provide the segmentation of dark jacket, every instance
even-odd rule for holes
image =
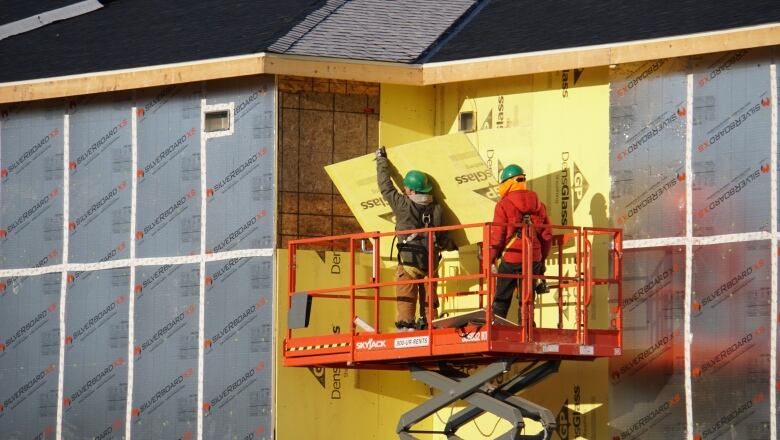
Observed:
[[[377,176],[379,189],[383,196],[390,206],[395,216],[396,222],[395,231],[417,229],[422,226],[417,223],[421,212],[425,210],[425,205],[415,203],[405,194],[397,190],[390,177],[390,171],[389,160],[385,157],[377,157]],[[435,238],[437,249],[452,250],[457,248],[445,232],[437,232]],[[432,221],[429,227],[443,226],[443,210],[437,202],[433,200]],[[397,236],[400,243],[409,236],[405,234]],[[402,260],[407,261],[407,256],[402,254]]]
[[[522,263],[522,245],[520,239],[512,240],[519,232],[517,225],[523,222],[523,215],[528,214],[533,225],[549,225],[550,221],[547,214],[545,205],[539,199],[535,192],[528,190],[516,190],[509,193],[498,202],[495,208],[493,223],[505,224],[505,226],[496,225],[491,227],[491,262],[500,256],[506,263]],[[533,241],[533,262],[545,260],[549,252],[552,239],[550,228],[537,228]]]

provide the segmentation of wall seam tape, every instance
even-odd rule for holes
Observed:
[[[681,246],[686,244],[686,237],[665,237],[663,238],[640,239],[632,240],[625,240],[623,243],[623,249],[630,249],[654,247],[671,246],[677,245]]]
[[[777,105],[778,101],[776,64],[772,63],[770,67],[770,97],[772,104],[771,108],[770,127],[770,220],[772,235],[770,251],[771,265],[770,290],[771,294],[770,301],[770,384],[769,388],[770,402],[770,439],[777,439],[777,393],[771,390],[776,387],[777,379],[777,321],[778,303],[777,299],[778,289],[778,266],[777,247],[778,239],[777,235],[778,225],[777,211],[778,207],[777,192],[778,188],[777,161],[778,147],[777,142],[778,112]]]
[[[203,366],[204,362],[205,292],[205,265],[206,237],[207,193],[206,170],[206,148],[207,136],[205,130],[205,113],[209,107],[206,103],[206,99],[201,99],[201,110],[200,114],[201,124],[200,151],[200,219],[199,284],[198,349],[198,360],[197,405],[196,409],[197,421],[197,440],[203,440],[203,426],[204,376]],[[233,129],[233,121],[231,115],[230,126],[231,134]],[[233,111],[231,109],[228,113],[232,115]]]
[[[279,75],[274,75],[274,89],[275,93],[273,94],[274,122],[273,148],[275,160],[274,161],[274,177],[278,183],[279,169],[279,159],[278,155],[280,150],[279,139],[279,116],[278,112],[279,100]],[[271,368],[271,414],[274,414],[279,403],[276,391],[276,381],[279,376],[278,368]],[[279,273],[278,268],[279,262],[275,259],[271,259],[271,264],[274,275],[271,278],[271,298],[274,298],[279,287],[279,282],[278,278],[275,274]],[[276,313],[271,313],[271,347],[276,347],[277,338],[276,317]],[[273,229],[274,233],[272,242],[274,249],[280,243],[277,243],[279,227],[279,213],[277,212],[273,217]],[[273,191],[274,201],[273,206],[279,207],[280,191]],[[277,350],[271,349],[271,365],[277,365]],[[271,431],[275,430],[275,423],[272,415],[271,420]]]
[[[684,326],[684,359],[685,365],[684,380],[686,407],[686,436],[688,440],[693,440],[693,425],[691,371],[691,345],[692,341],[691,324],[692,279],[693,247],[692,241],[693,231],[692,217],[693,213],[692,203],[693,181],[692,158],[692,126],[694,109],[693,104],[693,74],[687,73],[686,102],[687,113],[686,120],[686,130],[685,151],[686,199],[685,274]]]
[[[128,258],[95,263],[78,263],[60,264],[36,268],[0,269],[0,277],[27,276],[34,276],[64,271],[93,271],[120,268],[134,266],[151,266],[173,264],[194,264],[202,261],[209,262],[228,260],[239,258],[273,256],[274,248],[252,248],[211,254],[170,257],[154,257],[137,259],[133,262]]]
[[[279,99],[280,95],[278,91],[279,75],[274,75],[274,81],[273,108],[275,113],[273,118],[274,124],[273,149],[275,156],[273,171],[276,180],[278,179],[280,162],[278,156],[280,149],[279,135],[280,115],[276,109],[279,109]],[[278,406],[277,389],[278,368],[271,368],[272,373],[271,384],[271,431],[275,431],[275,426],[274,415]],[[274,306],[274,311],[271,315],[271,324],[272,328],[271,339],[271,347],[275,347],[278,341],[277,330],[278,321],[277,316],[278,309]],[[271,260],[274,270],[274,274],[271,278],[272,282],[272,297],[273,299],[279,287],[279,280],[275,269],[278,262],[273,257]],[[274,237],[272,242],[274,249],[278,244],[278,230],[279,214],[278,212],[273,215],[273,225]],[[273,202],[275,207],[279,207],[280,197],[280,191],[273,191]],[[278,350],[271,349],[271,365],[277,365]]]
[[[694,245],[700,245],[721,244],[752,241],[763,240],[776,239],[780,234],[763,231],[709,236],[689,237],[668,237],[648,239],[627,240],[623,242],[623,249],[632,249],[654,247],[673,246],[677,245],[681,246],[686,244],[689,240]]]
[[[135,268],[136,242],[135,233],[137,225],[137,197],[138,177],[137,173],[138,153],[137,130],[137,109],[134,105],[131,109],[131,197],[129,252],[129,263],[128,324],[128,374],[127,381],[125,438],[131,440],[132,397],[134,386],[134,344],[135,286]]]
[[[62,187],[63,195],[62,222],[63,226],[62,247],[61,255],[63,270],[61,274],[59,318],[59,363],[57,393],[56,432],[56,439],[61,440],[62,436],[63,406],[64,389],[65,343],[65,315],[67,288],[67,271],[63,268],[67,268],[68,258],[69,232],[68,224],[69,220],[69,133],[69,114],[67,111],[63,117],[63,180]]]
[[[702,245],[721,244],[743,242],[761,240],[768,240],[777,235],[766,231],[760,231],[758,232],[742,233],[711,236],[695,237],[691,239],[693,245]]]

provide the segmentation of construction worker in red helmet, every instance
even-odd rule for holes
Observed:
[[[536,193],[528,189],[524,170],[516,164],[512,164],[501,170],[499,190],[500,199],[496,204],[493,221],[495,225],[491,227],[490,260],[495,274],[520,274],[522,270],[522,245],[519,237],[521,230],[520,225],[524,223],[535,225],[550,225],[545,204],[540,201]],[[533,228],[533,261],[532,274],[539,275],[544,274],[544,262],[550,250],[552,237],[550,228]],[[512,299],[512,294],[519,280],[511,278],[497,278],[492,309],[494,315],[506,318]],[[540,281],[535,287],[536,294],[548,291],[545,281]]]
[[[376,152],[377,174],[378,184],[380,191],[394,213],[396,221],[395,230],[399,231],[441,226],[443,219],[442,208],[434,199],[432,192],[433,186],[425,173],[417,170],[408,171],[403,180],[404,192],[397,191],[390,178],[390,164],[384,147],[380,147]],[[395,275],[395,281],[424,279],[428,274],[428,233],[412,233],[397,236],[398,264]],[[397,312],[395,326],[398,331],[419,330],[427,328],[426,292],[424,283],[418,284],[404,284],[396,286],[396,296]],[[453,250],[457,249],[446,233],[438,232],[434,234],[433,270],[435,274],[441,250]],[[433,287],[433,317],[437,316],[438,301],[434,282]],[[415,309],[419,299],[420,316],[415,322]]]

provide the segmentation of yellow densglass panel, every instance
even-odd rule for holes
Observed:
[[[387,84],[382,84],[380,91],[380,126],[379,130],[380,144],[389,147],[408,143],[428,138],[434,135],[434,128],[435,102],[433,86],[422,87]]]

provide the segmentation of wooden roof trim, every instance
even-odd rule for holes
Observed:
[[[267,73],[372,82],[422,85],[422,66],[394,63],[332,59],[259,53],[256,54],[165,65],[15,82],[0,83],[0,103],[18,102],[133,89],[199,81],[220,79]]]
[[[606,45],[583,47],[419,65],[395,63],[260,53],[248,55],[140,68],[6,83],[0,84],[0,103],[17,102],[141,88],[259,74],[274,74],[421,86],[537,73],[576,68],[583,68],[697,54],[775,45],[780,45],[780,23],[683,36]]]

